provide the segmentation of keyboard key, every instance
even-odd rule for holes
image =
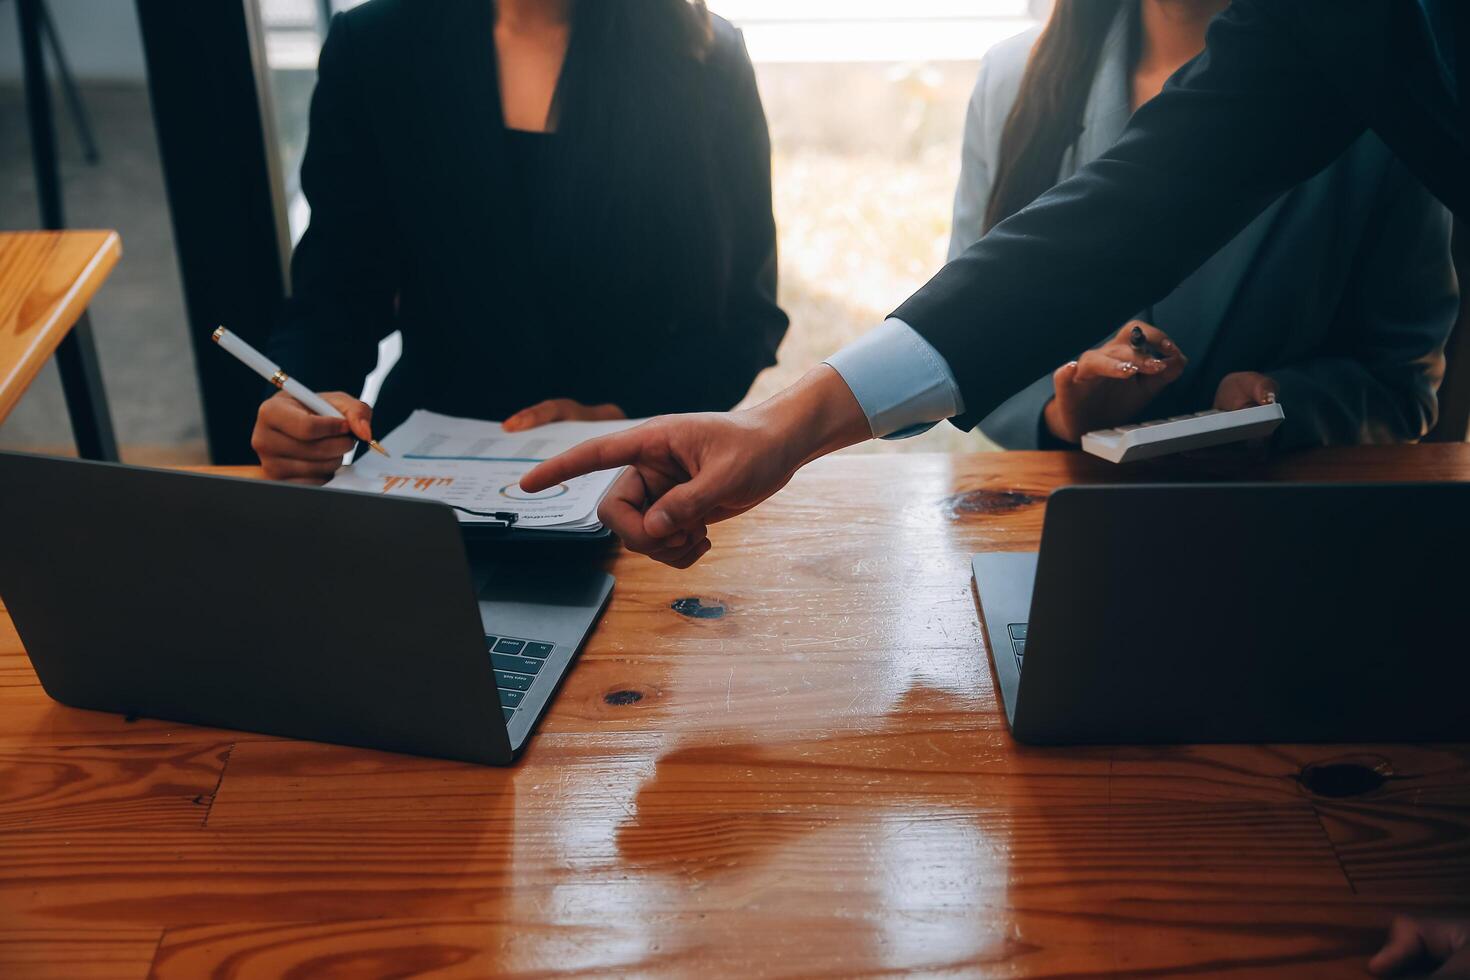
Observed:
[[[494,671],[498,687],[519,691],[528,690],[534,679],[533,677],[498,669]]]
[[[512,718],[514,714],[514,709],[509,707],[503,707],[503,712],[504,720],[508,723]]]
[[[497,643],[499,638],[496,636],[487,634],[485,637],[487,649],[493,649],[494,645]]]
[[[1015,655],[1019,661],[1024,655],[1025,645],[1026,645],[1024,640],[1013,640],[1012,642]]]
[[[521,703],[524,697],[524,692],[517,690],[503,689],[498,689],[499,699],[502,706],[511,708],[518,707]]]
[[[541,642],[528,642],[522,652],[524,656],[542,659],[548,658],[554,648],[554,644]]]
[[[498,641],[492,649],[496,653],[519,655],[525,646],[525,641],[514,639],[505,638]]]
[[[1024,641],[1027,637],[1027,632],[1028,624],[1020,623],[1022,624],[1009,624],[1008,629],[1010,637],[1014,640],[1020,640]]]
[[[542,665],[543,661],[519,656],[512,656],[493,652],[492,657],[493,666],[497,669],[535,675]]]

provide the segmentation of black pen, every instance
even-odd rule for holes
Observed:
[[[1130,336],[1130,344],[1134,350],[1151,358],[1162,361],[1167,359],[1168,355],[1160,351],[1149,344],[1141,327],[1135,325],[1132,329]]]

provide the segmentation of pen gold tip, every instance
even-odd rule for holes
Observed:
[[[371,448],[386,457],[391,457],[391,454],[386,451],[378,442],[369,440],[369,444]]]

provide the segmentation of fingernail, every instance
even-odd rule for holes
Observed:
[[[1141,327],[1135,325],[1132,329],[1130,337],[1131,343],[1135,346],[1142,346],[1146,341],[1146,337]]]
[[[1276,392],[1268,392],[1265,399],[1265,404],[1274,404],[1277,399]]]
[[[674,523],[666,512],[660,510],[652,512],[647,519],[646,530],[653,537],[662,539],[674,532]]]

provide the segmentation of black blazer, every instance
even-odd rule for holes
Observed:
[[[502,120],[490,0],[373,0],[335,18],[321,54],[301,183],[313,213],[292,260],[293,294],[268,346],[274,358],[312,389],[357,392],[376,362],[378,340],[401,329],[404,349],[375,406],[375,430],[386,433],[417,406],[459,416],[499,419],[547,397],[570,397],[586,403],[616,402],[631,416],[731,408],[760,370],[772,364],[788,320],[776,304],[775,232],[771,206],[769,137],[752,70],[738,31],[716,18],[713,46],[693,75],[696,126],[680,136],[696,164],[644,196],[651,208],[676,207],[694,192],[714,199],[707,237],[692,244],[713,257],[708,309],[676,318],[660,300],[676,286],[649,257],[619,241],[597,242],[603,265],[593,286],[557,257],[589,246],[574,220],[552,231],[540,267],[532,267],[522,197]],[[665,105],[650,103],[647,127],[669,126]]]
[[[961,387],[965,411],[954,423],[970,429],[1014,392],[1017,380],[1046,373],[1167,294],[1289,188],[1320,171],[1370,128],[1440,200],[1461,217],[1470,217],[1470,1],[1443,0],[1450,29],[1440,42],[1457,51],[1459,98],[1441,69],[1423,10],[1415,0],[1235,0],[1210,26],[1207,50],[1169,81],[1162,93],[1139,110],[1121,138],[1107,153],[1000,225],[946,267],[895,312],[945,356]]]

